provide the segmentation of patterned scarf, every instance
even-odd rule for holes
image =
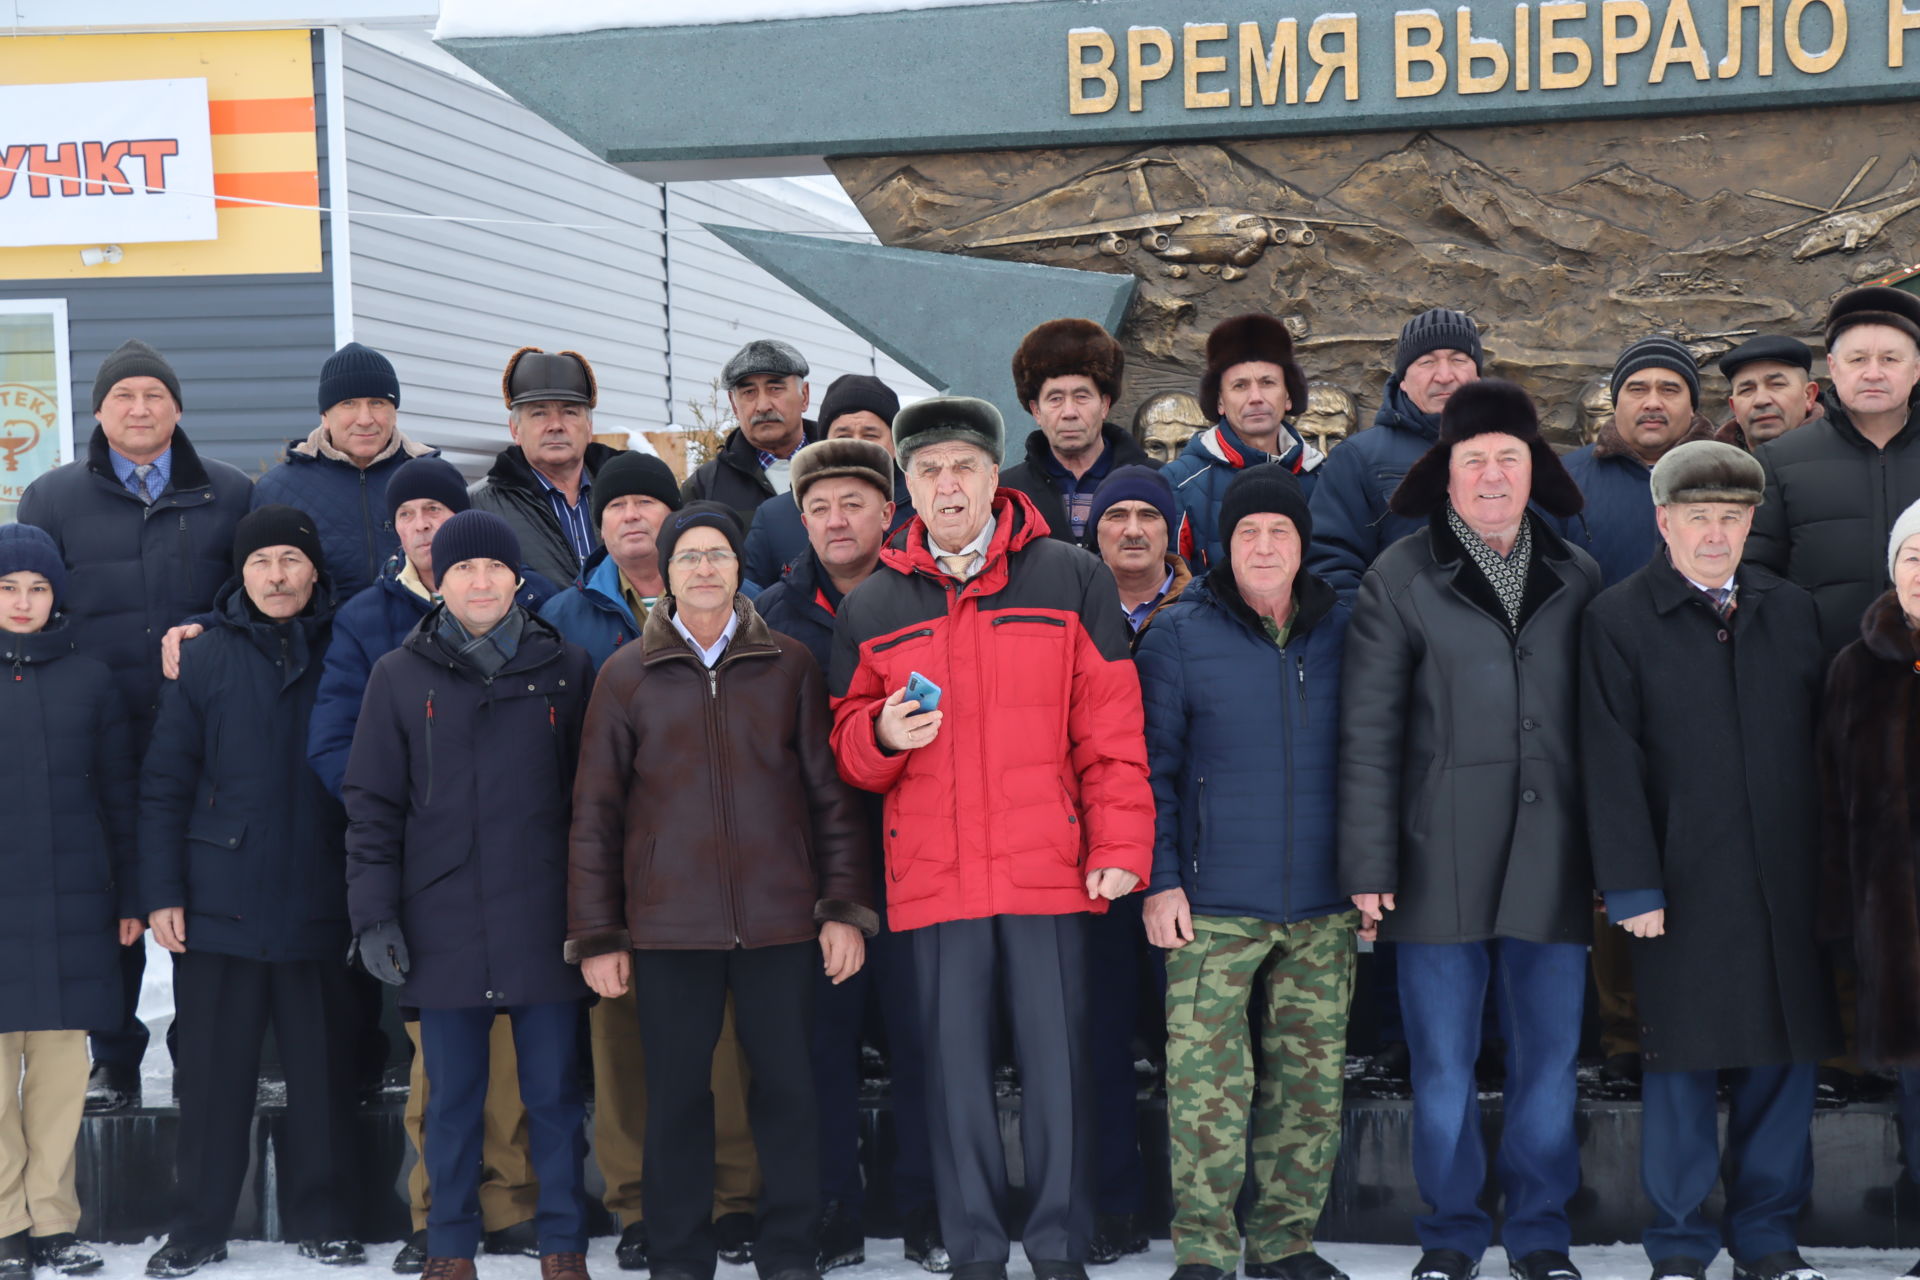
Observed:
[[[1531,521],[1523,517],[1513,551],[1504,557],[1479,537],[1449,503],[1447,513],[1448,525],[1495,593],[1506,615],[1510,630],[1517,631],[1530,568],[1532,550]]]
[[[454,650],[456,655],[490,680],[515,656],[524,629],[525,615],[517,604],[493,629],[479,637],[472,636],[449,609],[443,608],[438,628],[439,634]]]

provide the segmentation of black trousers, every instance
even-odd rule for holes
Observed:
[[[285,1071],[287,1090],[283,1147],[276,1162],[281,1216],[288,1239],[339,1239],[353,1236],[353,1087],[350,1040],[356,1015],[346,969],[341,961],[265,962],[191,950],[173,957],[177,1036],[175,1090],[180,1114],[176,1155],[177,1206],[169,1234],[177,1241],[214,1244],[226,1240],[252,1154],[250,1140],[262,1046],[271,1023]]]
[[[718,1260],[711,1216],[714,1190],[714,1103],[709,1083],[728,992],[733,995],[736,1031],[749,1066],[748,1117],[762,1174],[753,1262],[763,1278],[793,1267],[812,1269],[816,1259],[814,1225],[820,1202],[817,1115],[810,1054],[813,995],[822,953],[812,942],[722,951],[649,950],[633,952],[633,987],[646,1064],[647,1104],[642,1202],[654,1270],[674,1268],[711,1280]]]
[[[1085,1261],[1092,1228],[1094,1129],[1086,1047],[1086,915],[1059,916],[1006,916],[941,923],[912,931],[928,1082],[928,1113],[935,1186],[944,1241],[954,1263],[1007,1262],[1010,1250],[1004,1219],[1007,1173],[993,1085],[991,1045],[996,989],[1004,989],[1022,1087],[1020,1133],[1031,1208],[1023,1234],[1024,1253],[1033,1261]]]

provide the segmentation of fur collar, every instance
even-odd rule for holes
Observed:
[[[641,641],[645,662],[649,665],[671,658],[690,658],[698,661],[698,657],[672,622],[676,607],[671,596],[665,596],[649,612],[642,629]],[[763,654],[777,655],[782,651],[771,630],[745,596],[736,592],[733,606],[739,624],[718,665],[724,665],[736,657]]]
[[[1450,573],[1452,587],[1458,594],[1507,629],[1506,612],[1492,586],[1474,564],[1448,522],[1445,504],[1429,516],[1430,545],[1436,565]],[[1546,601],[1565,584],[1555,565],[1571,558],[1567,544],[1530,508],[1524,515],[1531,526],[1532,554],[1518,628],[1508,628],[1515,636]]]
[[[1902,664],[1920,664],[1920,633],[1913,629],[1900,606],[1895,591],[1889,590],[1874,600],[1865,611],[1861,623],[1862,640],[1869,653],[1880,660]]]
[[[359,464],[331,444],[325,426],[316,427],[305,440],[289,447],[289,456],[336,462],[358,468]],[[396,428],[387,445],[366,466],[375,466],[401,454],[408,458],[431,455],[436,452],[432,447],[412,441]]]
[[[1638,457],[1626,444],[1619,434],[1613,420],[1610,416],[1597,435],[1593,448],[1593,456],[1597,459],[1620,457],[1639,462]],[[1715,437],[1715,427],[1708,419],[1696,412],[1693,416],[1686,432],[1672,447],[1698,440],[1709,440]]]

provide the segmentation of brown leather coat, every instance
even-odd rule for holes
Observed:
[[[830,719],[822,674],[803,643],[772,631],[744,597],[735,596],[738,630],[711,672],[670,622],[670,602],[650,612],[638,643],[623,646],[601,667],[589,706],[576,777],[569,855],[567,959],[572,960],[629,949],[721,949],[811,941],[825,920],[853,924],[869,936],[877,931],[868,825],[854,791],[841,781],[829,743]]]

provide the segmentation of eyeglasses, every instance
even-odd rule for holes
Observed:
[[[716,548],[707,550],[690,550],[676,553],[669,558],[669,564],[686,569],[690,569],[703,564],[711,564],[717,567],[723,567],[736,561],[738,556],[731,549],[723,548]]]

